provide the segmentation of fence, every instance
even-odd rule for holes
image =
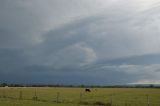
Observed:
[[[103,95],[101,92],[99,95],[98,91],[94,92],[77,91],[71,92],[63,91],[65,92],[57,91],[59,92],[53,90],[53,92],[47,91],[47,89],[45,90],[40,90],[34,89],[30,90],[21,88],[17,89],[12,88],[8,88],[6,89],[0,89],[0,98],[7,99],[25,100],[29,100],[45,102],[64,103],[69,103],[78,104],[76,103],[87,105],[107,106],[160,106],[160,95],[156,94],[158,95],[145,94],[143,93],[138,95],[130,93],[124,94],[123,93],[117,94],[119,93],[112,94],[106,93],[106,95],[104,91]]]

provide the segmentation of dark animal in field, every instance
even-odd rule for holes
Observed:
[[[87,88],[86,87],[85,92],[91,92],[91,90]]]

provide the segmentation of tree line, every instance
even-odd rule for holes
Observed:
[[[100,85],[70,85],[56,84],[12,84],[4,83],[0,83],[0,87],[73,87],[88,88],[160,88],[160,85],[149,84],[145,84],[131,85],[108,85],[104,86]]]

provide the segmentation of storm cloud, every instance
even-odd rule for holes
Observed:
[[[99,85],[116,84],[126,84],[147,83],[160,84],[160,79],[158,76],[160,75],[160,38],[159,34],[160,32],[159,17],[160,3],[156,0],[82,0],[78,1],[78,0],[33,0],[13,0],[15,1],[7,0],[0,0],[0,76],[0,82],[19,83],[45,83],[68,84],[95,84]]]

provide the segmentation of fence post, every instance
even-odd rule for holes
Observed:
[[[36,89],[35,92],[35,100],[37,100],[38,99]]]
[[[113,98],[112,97],[113,95],[111,93],[110,98],[110,102],[111,106],[112,106]]]
[[[56,102],[59,103],[59,98],[60,94],[61,93],[57,92]]]
[[[19,100],[22,100],[23,99],[23,95],[22,90],[20,90],[19,95]]]
[[[82,96],[83,96],[82,92],[80,92],[80,104],[82,101]]]
[[[126,99],[125,102],[125,106],[128,106],[127,101]]]
[[[38,99],[36,89],[33,97],[33,100],[37,101]]]
[[[147,93],[147,106],[149,106],[150,105],[149,96]]]
[[[3,98],[6,98],[6,93],[4,89],[3,92]]]

